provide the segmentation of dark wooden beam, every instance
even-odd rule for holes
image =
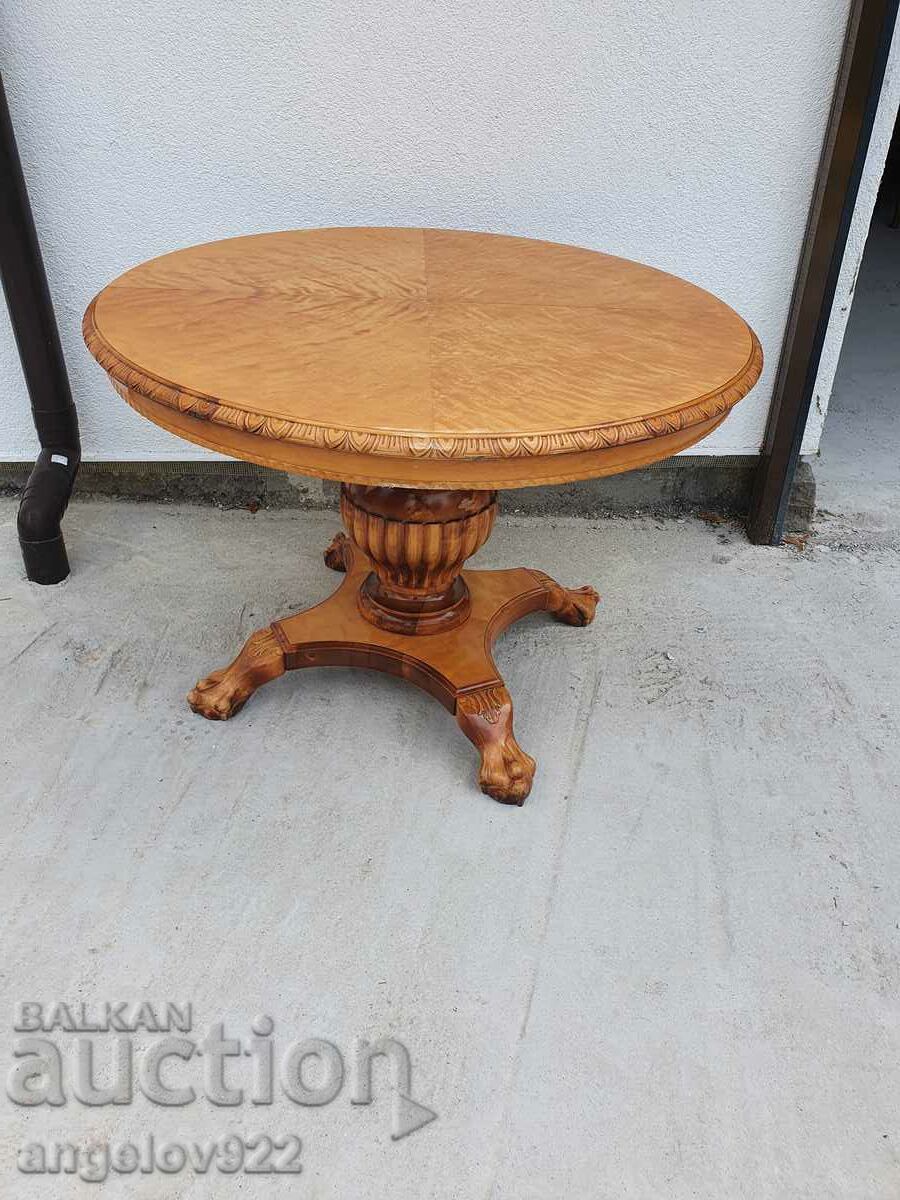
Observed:
[[[878,105],[900,0],[854,0],[796,283],[747,525],[749,539],[756,544],[778,544],[781,540],[785,515],[815,386],[824,341]]]

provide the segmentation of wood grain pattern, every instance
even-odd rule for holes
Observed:
[[[490,534],[497,511],[496,491],[415,491],[344,484],[341,491],[341,516],[355,543],[371,562],[374,570],[360,591],[359,602],[364,615],[380,627],[417,636],[455,627],[468,619],[470,602],[467,589],[460,575],[463,563],[482,546]]]
[[[559,457],[555,479],[575,478],[573,455],[610,451],[598,465],[612,471],[623,447],[684,434],[687,443],[701,436],[753,386],[763,365],[760,345],[746,323],[721,301],[690,284],[642,265],[574,247],[487,234],[411,229],[339,229],[299,231],[234,239],[173,253],[129,271],[101,292],[85,314],[84,335],[89,348],[128,400],[155,420],[162,410],[189,420],[192,440],[243,456],[243,438],[257,439],[283,462],[290,448],[296,468],[335,478],[329,455],[383,459],[390,481],[421,487],[466,487],[476,463],[489,478],[491,464]],[[517,466],[491,486],[518,486],[529,468]]]
[[[341,511],[349,536],[337,536],[325,552],[326,563],[347,577],[329,601],[253,633],[232,664],[200,681],[188,696],[193,710],[213,720],[235,714],[259,686],[293,668],[322,665],[364,666],[407,678],[443,702],[481,754],[480,787],[499,802],[521,804],[530,791],[535,764],[513,736],[512,701],[492,658],[493,641],[511,622],[540,609],[575,627],[592,621],[598,598],[592,587],[566,589],[538,570],[468,571],[462,564],[491,534],[499,488],[581,479],[634,468],[677,452],[709,433],[755,382],[763,365],[759,343],[744,321],[713,296],[659,271],[585,250],[522,239],[434,230],[344,229],[260,235],[178,251],[128,272],[94,299],[84,318],[85,341],[120,393],[139,413],[189,440],[251,461],[343,481]]]
[[[445,592],[458,575],[465,560],[473,555],[486,541],[492,529],[497,510],[496,493],[480,491],[430,493],[443,501],[442,506],[421,506],[408,502],[418,500],[424,493],[388,488],[367,488],[356,485],[344,485],[341,492],[341,512],[344,523],[356,543],[371,560],[378,578],[392,587],[418,595]],[[394,500],[398,494],[408,500],[399,513]]]
[[[119,385],[122,396],[137,412],[188,441],[258,464],[341,482],[437,490],[468,488],[487,490],[567,482],[618,473],[644,466],[677,453],[711,433],[726,417],[721,416],[679,432],[611,448],[547,457],[460,460],[448,459],[390,458],[300,445],[231,430],[159,404]]]

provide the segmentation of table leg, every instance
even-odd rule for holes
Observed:
[[[566,589],[541,571],[522,568],[502,571],[462,570],[464,561],[488,538],[496,510],[496,494],[481,492],[415,492],[404,489],[343,486],[341,511],[349,535],[337,534],[324,553],[327,566],[346,575],[336,592],[321,604],[253,633],[233,663],[199,682],[187,698],[193,710],[210,719],[225,719],[235,714],[258,687],[290,669],[332,665],[363,667],[401,676],[432,694],[451,712],[481,755],[479,782],[483,792],[504,803],[521,805],[529,792],[536,763],[517,744],[512,727],[512,701],[492,657],[493,642],[505,628],[528,613],[544,610],[571,625],[587,625],[593,618],[598,598],[593,588]]]
[[[271,626],[254,632],[247,640],[237,657],[226,667],[212,673],[199,682],[188,695],[188,702],[193,711],[209,719],[224,720],[236,714],[259,687],[285,672],[284,650]]]
[[[456,719],[462,730],[478,749],[481,759],[479,778],[481,790],[500,802],[522,804],[530,791],[536,767],[535,760],[520,748],[514,736],[512,723],[513,715],[512,701],[506,686],[500,683],[463,694],[457,698]]]

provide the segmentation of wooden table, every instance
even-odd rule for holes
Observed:
[[[221,241],[168,254],[127,272],[97,295],[84,316],[84,340],[125,400],[144,416],[187,440],[256,463],[340,481],[344,528],[325,551],[325,561],[347,576],[330,600],[254,632],[231,665],[202,679],[187,697],[194,711],[214,720],[232,717],[260,685],[292,668],[332,665],[368,667],[406,678],[442,701],[481,753],[481,789],[501,802],[521,804],[530,790],[535,765],[513,736],[511,699],[491,655],[493,641],[511,622],[540,609],[578,627],[591,622],[598,597],[592,587],[566,588],[536,569],[462,570],[464,562],[488,539],[497,511],[497,489],[577,480],[623,471],[668,457],[708,435],[756,382],[762,366],[761,346],[749,326],[723,302],[689,283],[641,265],[583,249],[514,237],[425,229],[344,228],[276,233]]]

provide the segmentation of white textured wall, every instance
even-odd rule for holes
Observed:
[[[846,331],[856,283],[900,102],[900,21],[894,35],[882,90],[841,269],[828,328],[822,351],[813,399],[801,448],[803,454],[817,453],[820,442]]]
[[[760,443],[850,0],[643,0],[381,0],[377,3],[282,0],[118,0],[36,0],[2,6],[5,79],[82,424],[85,458],[197,457],[202,453],[140,419],[114,394],[80,342],[80,315],[94,292],[127,267],[178,246],[252,231],[332,224],[426,224],[525,234],[605,249],[679,273],[723,296],[753,323],[770,357],[758,389],[702,447],[713,453],[754,453]],[[30,458],[36,443],[8,324],[0,317],[0,459]]]

